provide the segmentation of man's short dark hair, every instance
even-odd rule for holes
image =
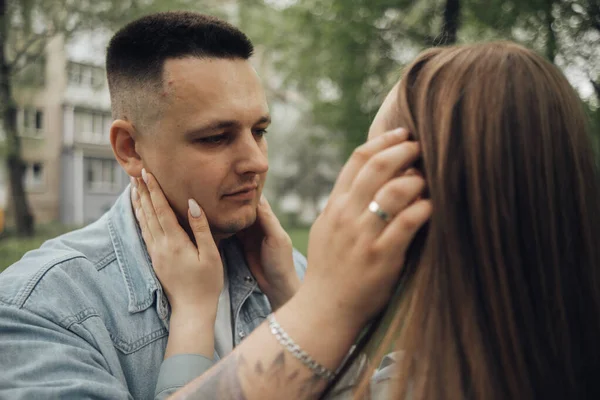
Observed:
[[[147,89],[161,90],[163,82],[163,68],[166,60],[189,57],[231,59],[249,59],[253,52],[253,45],[247,36],[234,26],[218,18],[193,12],[176,11],[152,14],[133,21],[118,31],[112,38],[107,48],[106,67],[114,118],[127,118],[128,114],[136,112],[138,100],[133,98],[139,96],[139,91]]]

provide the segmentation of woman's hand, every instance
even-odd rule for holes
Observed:
[[[300,287],[300,280],[296,272],[293,260],[293,249],[291,239],[282,227],[266,199],[262,197],[257,209],[257,218],[255,223],[249,228],[237,234],[242,244],[249,267],[262,291],[267,295],[273,309],[276,310],[293,296]]]
[[[404,174],[420,156],[419,144],[408,140],[408,131],[396,130],[385,134],[357,148],[341,172],[325,209],[314,224],[310,233],[308,253],[308,267],[305,282],[298,295],[307,303],[317,304],[321,311],[341,328],[356,332],[385,305],[392,293],[404,262],[406,252],[415,234],[431,215],[431,202],[420,198],[426,185],[424,179],[417,174]],[[386,220],[369,209],[373,200],[390,217]]]
[[[351,347],[364,323],[382,308],[391,295],[404,262],[405,254],[416,232],[429,219],[431,212],[431,201],[421,199],[425,183],[420,175],[407,173],[420,153],[418,144],[409,141],[407,132],[394,132],[374,139],[357,149],[341,172],[326,208],[311,229],[308,252],[309,264],[304,282],[296,295],[276,312],[277,321],[295,343],[321,365],[332,371],[337,369]],[[267,323],[263,323],[227,357],[211,370],[176,394],[175,399],[216,397],[226,399],[242,397],[250,399],[317,398],[327,382],[320,378],[279,342],[282,336],[276,337]],[[373,199],[390,217],[385,219],[368,208]]]
[[[155,178],[143,169],[143,180],[132,178],[132,202],[155,272],[163,287],[171,306],[170,335],[166,357],[178,353],[200,353],[212,359],[214,348],[214,324],[216,317],[218,299],[223,287],[223,267],[220,255],[210,231],[206,217],[197,203],[190,198],[188,216],[196,242],[196,246],[181,226]]]

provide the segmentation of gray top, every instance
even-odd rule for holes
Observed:
[[[397,366],[402,357],[402,352],[394,352],[385,356],[375,373],[371,379],[368,392],[367,399],[378,400],[386,400],[392,398],[392,392],[394,379],[397,374]],[[354,395],[354,390],[360,378],[359,372],[367,366],[363,359],[359,365],[353,366],[348,375],[334,389],[327,397],[328,400],[355,400]]]
[[[222,359],[232,351],[233,347],[232,318],[229,290],[229,282],[226,271],[226,262],[225,257],[222,257],[225,270],[224,277],[224,285],[219,297],[214,331],[215,339],[215,357]]]

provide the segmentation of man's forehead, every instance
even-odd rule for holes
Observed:
[[[191,58],[168,60],[165,64],[164,79],[162,97],[167,100],[175,112],[192,113],[202,113],[211,119],[230,119],[239,113],[250,114],[252,119],[268,114],[268,106],[262,85],[256,73],[248,60],[237,59]]]
[[[216,90],[223,86],[227,87],[235,85],[255,86],[262,86],[256,72],[248,60],[235,58],[233,59],[213,58],[207,57],[202,58],[194,57],[183,57],[185,58],[169,59],[165,61],[163,72],[163,81],[165,88],[187,89],[191,86],[197,89],[202,89],[207,91]]]

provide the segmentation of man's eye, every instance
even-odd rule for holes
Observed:
[[[199,139],[198,141],[202,143],[211,144],[220,144],[224,142],[227,138],[225,134],[219,134],[221,135],[216,135]]]
[[[267,134],[267,129],[259,129],[255,131],[255,133],[256,135],[261,137]]]

